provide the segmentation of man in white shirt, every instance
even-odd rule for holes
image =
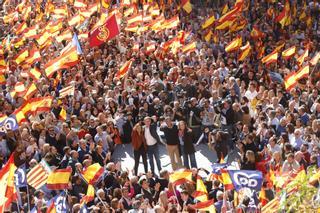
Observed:
[[[155,159],[158,169],[159,173],[161,170],[161,164],[160,160],[159,149],[157,143],[161,141],[160,140],[158,133],[157,135],[157,130],[156,125],[155,125],[151,123],[152,121],[150,117],[145,117],[144,120],[145,125],[144,128],[144,135],[146,140],[147,148],[147,153],[149,160],[151,171],[154,175],[155,168],[154,163],[154,159]]]

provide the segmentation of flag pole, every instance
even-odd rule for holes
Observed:
[[[28,208],[28,212],[30,212],[30,203],[29,192],[29,188],[28,184],[26,185],[27,191],[27,202]]]
[[[18,195],[16,200],[17,204],[16,202],[17,206],[18,212],[19,213],[21,212],[20,207],[19,197],[21,196],[20,193],[20,191],[16,185],[15,183],[14,186],[16,190],[16,192],[20,195]]]

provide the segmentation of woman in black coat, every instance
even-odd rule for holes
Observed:
[[[227,140],[227,134],[222,131],[219,131],[212,135],[214,136],[209,138],[211,144],[212,142],[213,144],[214,150],[216,151],[217,155],[217,163],[218,163],[225,158],[228,153],[228,148],[226,138]],[[212,140],[214,141],[211,141]]]
[[[180,121],[178,125],[179,132],[180,148],[180,152],[183,158],[183,163],[186,168],[190,169],[190,165],[191,165],[191,168],[197,168],[197,165],[195,157],[195,149],[193,144],[194,140],[194,136],[191,130],[187,128],[186,124],[184,121]],[[189,162],[190,159],[190,163]]]

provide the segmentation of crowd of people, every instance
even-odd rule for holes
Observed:
[[[131,6],[123,6],[118,2],[110,1],[109,9],[122,14],[119,24],[120,34],[98,47],[90,47],[88,38],[79,38],[82,52],[76,65],[59,71],[49,78],[45,74],[45,64],[58,56],[60,52],[70,41],[58,42],[55,38],[59,33],[51,37],[52,42],[41,49],[35,39],[24,39],[22,46],[15,46],[14,41],[20,37],[16,35],[16,29],[24,20],[28,27],[38,26],[40,30],[55,18],[45,12],[50,3],[55,9],[67,5],[68,18],[78,13],[72,1],[24,1],[8,0],[2,3],[0,36],[2,41],[1,56],[7,65],[1,72],[5,79],[0,88],[0,117],[9,116],[26,101],[23,97],[11,93],[17,82],[22,82],[26,88],[33,82],[38,90],[32,97],[54,96],[50,111],[27,116],[25,122],[19,123],[19,129],[14,131],[7,129],[5,134],[0,134],[0,158],[2,166],[14,152],[16,167],[25,166],[27,172],[44,160],[52,169],[72,167],[72,175],[67,192],[68,212],[79,212],[82,207],[81,200],[86,193],[88,187],[79,174],[90,165],[98,163],[105,168],[105,176],[95,187],[95,198],[86,204],[89,212],[197,212],[193,207],[197,201],[193,196],[197,177],[203,170],[210,177],[211,168],[202,168],[195,155],[198,144],[205,144],[217,158],[217,164],[232,152],[237,153],[237,159],[228,159],[229,163],[236,161],[242,170],[261,170],[265,176],[264,184],[268,191],[266,200],[271,201],[275,196],[276,190],[267,184],[266,175],[271,168],[275,173],[289,173],[303,169],[318,171],[320,151],[320,96],[319,65],[311,66],[309,75],[296,83],[295,87],[285,90],[284,78],[299,68],[296,58],[284,59],[280,56],[275,62],[268,65],[263,64],[259,55],[262,45],[266,56],[284,41],[283,50],[296,45],[296,55],[301,55],[308,48],[310,53],[303,63],[305,64],[320,51],[319,1],[289,0],[291,11],[291,23],[286,26],[276,22],[275,18],[283,9],[285,1],[264,0],[260,1],[246,1],[240,14],[247,22],[244,28],[237,32],[231,32],[227,29],[217,31],[214,25],[209,27],[214,33],[209,41],[204,40],[208,30],[202,28],[202,24],[213,15],[218,20],[225,6],[231,10],[236,1],[191,1],[192,11],[188,14],[182,7],[180,1],[148,1],[150,5],[156,5],[166,20],[178,15],[180,21],[177,27],[156,31],[150,30],[140,33],[125,31],[127,18],[123,14]],[[209,199],[213,199],[216,212],[249,211],[250,198],[246,197],[236,203],[231,191],[225,191],[221,180],[214,179],[204,179]],[[22,187],[20,191],[22,205],[18,207],[18,202],[13,202],[6,211],[43,212],[47,210],[46,202],[60,192]],[[157,54],[165,42],[179,35],[182,30],[187,33],[184,43],[196,41],[196,50],[187,53],[167,51]],[[76,28],[68,25],[67,17],[59,19],[63,27],[59,32],[69,29],[74,34],[88,33],[97,22],[104,11],[100,8]],[[224,48],[238,34],[253,47],[250,54],[243,62],[238,60],[238,51],[227,53]],[[30,67],[15,63],[15,56],[22,48],[39,47],[42,58]],[[115,150],[121,151],[122,144],[131,144],[133,152],[132,170],[124,170],[113,154]],[[192,170],[194,184],[186,183],[176,188],[169,180],[170,173],[183,168]],[[26,20],[19,15],[8,22],[3,17],[17,10],[22,7],[39,5],[40,9],[31,10]],[[171,165],[170,169],[162,169],[159,153],[159,146],[165,146]],[[133,58],[132,67],[122,79],[114,76],[123,64]],[[59,99],[59,91],[70,85],[75,85],[74,94]],[[25,73],[36,66],[41,72],[41,77],[36,81]],[[253,39],[250,33],[254,25],[265,34],[258,40]],[[156,48],[151,52],[147,52],[147,45],[154,41]],[[135,4],[137,10],[143,10],[144,0]],[[87,8],[97,1],[84,1]],[[61,119],[61,110],[66,110],[66,119]],[[261,206],[258,201],[255,209],[250,211],[257,211]],[[227,195],[227,204],[222,203]],[[303,12],[307,16],[301,18]],[[139,48],[133,49],[137,43]],[[310,17],[311,23],[306,21]]]

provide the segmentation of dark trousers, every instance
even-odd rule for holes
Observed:
[[[160,160],[159,149],[157,144],[154,145],[150,146],[147,146],[147,154],[148,156],[151,169],[151,172],[154,174],[155,167],[154,162],[154,157],[158,168],[158,171],[161,171],[161,164]]]
[[[145,173],[149,172],[148,171],[147,158],[146,151],[143,145],[137,150],[134,150],[134,161],[135,161],[134,165],[134,169],[135,175],[138,175],[138,169],[140,161],[140,157],[142,157]]]
[[[184,148],[185,147],[181,146],[181,152],[183,159],[183,163],[184,167],[188,169],[193,168],[197,168],[196,158],[195,157],[195,153],[189,154],[188,154],[184,152]],[[190,166],[191,163],[191,168]]]

